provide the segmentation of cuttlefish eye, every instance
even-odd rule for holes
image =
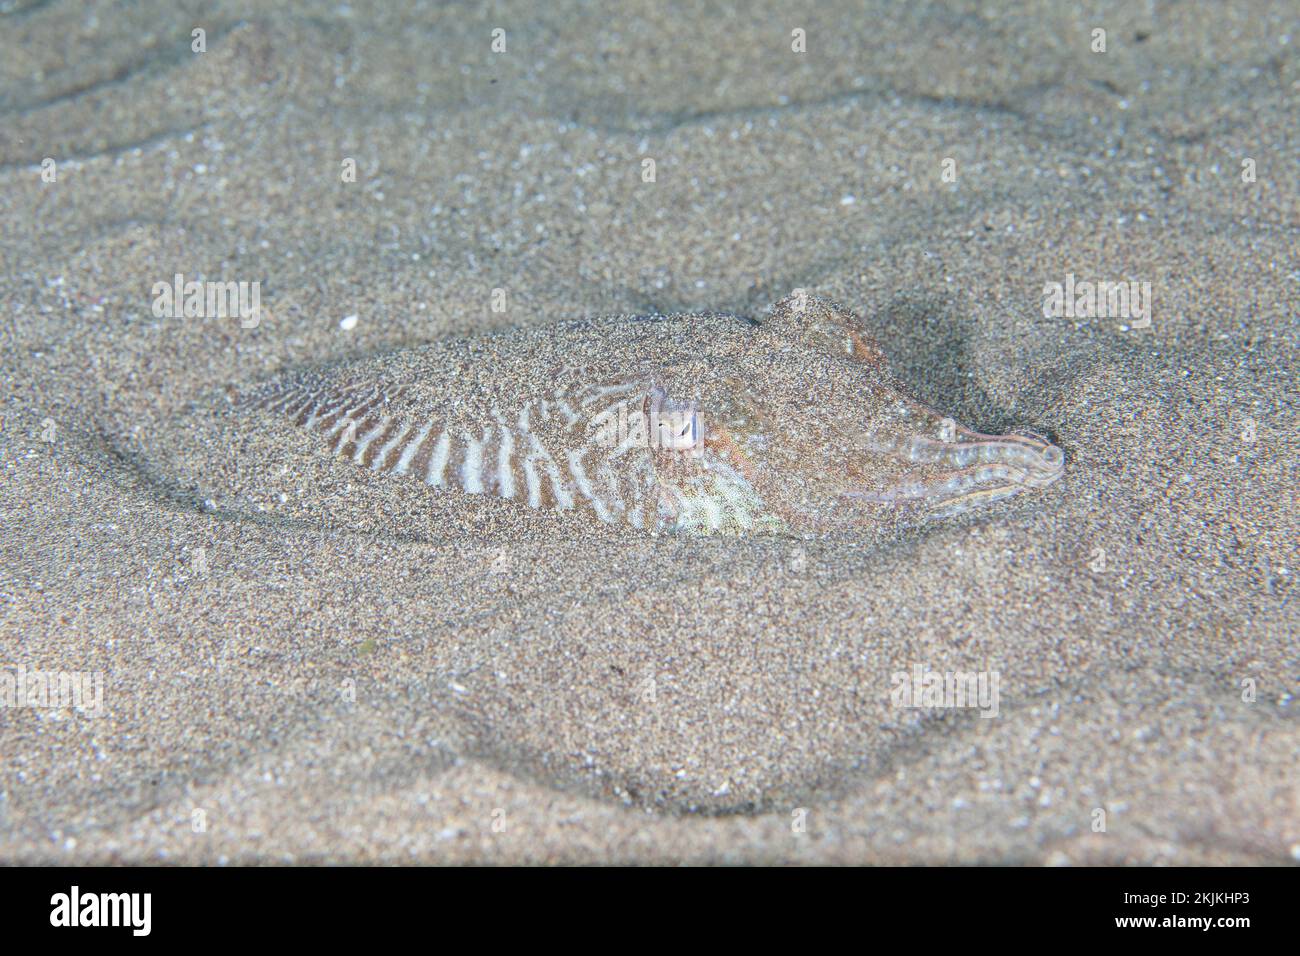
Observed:
[[[689,409],[664,409],[659,412],[657,423],[660,438],[659,447],[670,449],[686,449],[694,447],[698,442],[699,426],[697,413]]]

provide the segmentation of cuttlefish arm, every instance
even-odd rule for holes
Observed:
[[[684,475],[693,475],[696,490],[707,484],[698,476],[712,472],[712,485],[727,492],[712,494],[714,519],[704,530],[725,530],[737,501],[749,501],[749,519],[743,525],[816,531],[881,523],[893,511],[923,512],[936,517],[954,515],[1050,485],[1062,474],[1064,455],[1058,447],[1028,431],[993,437],[948,423],[947,439],[916,432],[896,439],[877,436],[855,446],[856,457],[843,468],[841,479],[826,490],[814,482],[796,482],[797,493],[775,478],[747,452],[748,439],[719,424],[710,424],[701,443],[705,458],[690,463],[662,452],[657,470],[666,496],[675,502],[680,498]],[[699,518],[685,522],[686,530],[699,530]]]
[[[1021,431],[999,436],[982,434],[948,422],[940,424],[938,437],[919,432],[896,439],[881,438],[873,446],[876,454],[888,460],[896,474],[889,478],[890,467],[880,467],[881,481],[845,492],[847,496],[871,503],[890,505],[918,505],[939,514],[955,514],[1034,489],[1041,489],[1057,480],[1063,472],[1064,456],[1063,451],[1036,433]]]

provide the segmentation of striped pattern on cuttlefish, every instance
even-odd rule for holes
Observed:
[[[909,396],[890,374],[882,351],[851,312],[820,298],[792,296],[776,304],[761,323],[715,314],[618,318],[437,343],[278,379],[241,395],[240,407],[282,414],[321,435],[332,453],[370,470],[464,493],[496,495],[529,507],[583,511],[600,520],[652,532],[733,533],[764,531],[817,534],[837,528],[883,524],[899,513],[952,514],[1051,485],[1063,472],[1062,450],[1029,431],[997,436],[975,433]]]

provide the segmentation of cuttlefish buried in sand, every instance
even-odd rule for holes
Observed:
[[[619,318],[448,341],[281,378],[248,391],[236,400],[241,409],[280,413],[321,434],[334,454],[375,472],[417,480],[435,488],[499,496],[533,508],[566,509],[651,532],[732,533],[779,530],[803,536],[883,524],[908,516],[953,514],[1048,486],[1063,473],[1062,450],[1028,431],[994,437],[970,431],[908,395],[889,373],[884,355],[853,314],[826,300],[796,295],[777,303],[759,324],[725,315]]]

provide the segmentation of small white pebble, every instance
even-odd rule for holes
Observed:
[[[345,331],[350,331],[355,328],[359,321],[359,317],[356,313],[345,317],[339,323],[341,329]]]

